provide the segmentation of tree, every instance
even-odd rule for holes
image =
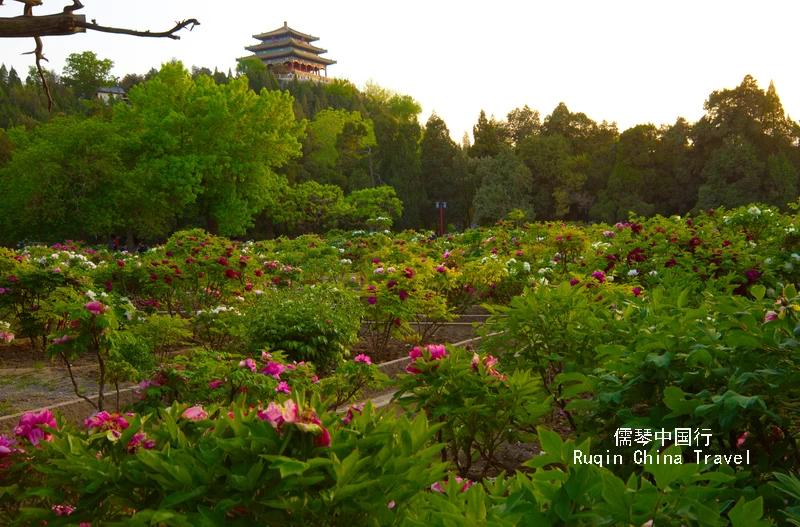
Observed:
[[[485,110],[481,110],[477,123],[473,128],[473,143],[469,151],[470,157],[493,157],[499,154],[503,146],[506,142],[504,125],[496,120],[493,115],[490,120],[486,118]]]
[[[273,171],[300,153],[300,139],[306,123],[297,123],[292,113],[292,99],[287,93],[262,91],[259,95],[249,90],[246,78],[234,79],[225,85],[217,85],[211,78],[203,76],[194,81],[181,63],[163,65],[157,77],[134,88],[129,95],[132,105],[118,105],[115,117],[140,138],[133,155],[149,167],[150,172],[172,180],[181,193],[190,198],[197,196],[191,203],[197,214],[206,219],[206,227],[212,232],[228,235],[240,235],[252,224],[254,216],[262,211],[277,208],[277,192],[285,182]]]
[[[403,214],[398,223],[401,228],[419,228],[421,223],[421,211],[427,201],[424,188],[422,184],[419,145],[422,129],[416,121],[402,122],[390,115],[379,115],[374,120],[376,140],[378,144],[378,151],[375,157],[379,180],[393,187],[403,204]]]
[[[506,145],[495,158],[483,158],[475,160],[479,179],[482,183],[474,198],[474,217],[476,222],[481,225],[493,223],[505,217],[516,208],[523,211],[530,220],[534,219],[534,210],[529,197],[533,182],[530,171],[513,153]]]
[[[457,183],[455,179],[454,162],[459,148],[451,138],[449,131],[444,121],[434,112],[427,121],[420,145],[421,178],[426,195],[428,199],[422,213],[425,226],[431,228],[438,224],[438,212],[434,207],[434,201],[448,201],[451,208],[448,212],[452,212],[457,190]]]
[[[114,132],[113,124],[98,118],[81,120],[59,118],[48,124],[38,126],[31,134],[15,128],[12,135],[15,151],[6,169],[0,171],[0,188],[4,196],[3,212],[0,216],[0,228],[7,244],[31,237],[46,241],[110,233],[121,224],[121,216],[110,211],[118,210],[110,191],[125,172],[120,153],[121,136]]]
[[[366,228],[371,221],[381,217],[396,219],[403,214],[403,203],[398,198],[394,188],[387,186],[380,186],[375,188],[364,189],[352,192],[345,200],[347,207],[345,214],[342,220],[345,227]]]
[[[760,180],[765,171],[765,164],[758,160],[757,153],[753,145],[741,137],[733,137],[726,139],[724,145],[714,151],[702,171],[702,177],[705,182],[699,189],[697,206],[703,210],[724,206],[728,208],[734,208],[758,201],[762,201],[760,189]],[[787,201],[791,201],[794,196],[787,196]]]
[[[542,126],[541,124],[540,115],[538,110],[531,110],[526,104],[522,109],[517,108],[508,113],[506,122],[507,132],[513,146],[519,146],[525,138],[539,134]]]
[[[338,186],[330,185],[321,185],[313,180],[297,185],[284,187],[280,195],[281,206],[275,209],[273,218],[276,223],[285,223],[289,229],[297,234],[301,234],[331,230],[347,210],[342,190]]]
[[[17,87],[22,86],[22,81],[14,67],[11,67],[8,74],[8,84],[9,88]]]
[[[120,82],[120,86],[126,93],[131,91],[132,88],[137,85],[142,83],[146,80],[144,76],[136,74],[126,74]]]
[[[308,141],[306,145],[304,166],[312,179],[323,184],[334,184],[345,190],[350,187],[349,176],[360,167],[361,161],[366,158],[368,148],[375,146],[376,142],[372,122],[363,120],[360,113],[327,109],[319,112],[308,126]]]
[[[73,53],[68,56],[62,74],[66,85],[72,88],[80,99],[89,99],[93,98],[97,89],[101,87],[114,85],[114,79],[110,73],[114,63],[109,59],[99,59],[96,54],[90,51],[86,51],[82,53]]]

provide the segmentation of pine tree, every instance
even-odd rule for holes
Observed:
[[[8,86],[8,71],[4,63],[0,66],[0,89],[6,89]]]
[[[18,87],[22,87],[22,81],[13,66],[12,66],[8,74],[8,88]]]

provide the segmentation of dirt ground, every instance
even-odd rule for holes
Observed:
[[[9,415],[75,399],[75,391],[66,366],[58,359],[50,359],[41,350],[32,348],[27,340],[21,340],[0,348],[0,416]],[[90,396],[98,394],[97,379],[99,375],[98,364],[90,357],[83,357],[73,365],[73,375],[81,393]],[[113,385],[106,387],[106,396],[113,396],[115,389]],[[133,385],[126,383],[121,389]]]
[[[13,414],[75,399],[76,395],[66,367],[60,359],[51,359],[40,349],[32,347],[28,339],[21,339],[0,348],[0,416]],[[442,326],[428,342],[435,343],[458,343],[476,336],[477,329],[472,323],[480,323],[486,319],[486,311],[479,307],[472,307],[461,317],[453,322],[460,322]],[[374,353],[367,339],[363,338],[351,349],[351,357],[362,353],[371,357],[374,363],[381,363],[408,356],[412,344],[392,337],[386,351]],[[92,357],[84,357],[73,363],[73,373],[80,392],[88,396],[97,394],[98,365]],[[106,396],[113,397],[114,385],[106,387]],[[133,386],[127,383],[124,387]]]

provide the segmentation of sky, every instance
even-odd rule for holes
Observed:
[[[422,121],[434,111],[447,122],[452,137],[459,142],[465,130],[471,132],[481,110],[502,119],[510,110],[527,104],[545,117],[563,100],[572,112],[583,112],[596,121],[616,121],[621,131],[640,123],[672,124],[680,115],[693,122],[703,115],[703,103],[713,90],[736,87],[748,73],[765,89],[773,80],[787,112],[800,119],[800,45],[796,38],[800,15],[800,3],[795,0],[726,1],[708,0],[635,1],[521,0],[463,1],[437,0],[372,1],[204,0],[82,0],[86,7],[80,12],[103,25],[160,31],[171,28],[178,19],[197,18],[202,24],[191,32],[183,31],[181,41],[142,38],[96,33],[43,39],[50,69],[60,72],[68,54],[90,50],[115,62],[114,76],[144,72],[176,57],[185,64],[235,71],[236,59],[248,54],[243,47],[257,43],[250,36],[282,27],[284,20],[295,29],[321,38],[316,44],[330,51],[326,56],[339,62],[329,68],[329,76],[345,78],[360,87],[369,79],[397,92],[412,95],[423,107]],[[23,79],[33,58],[21,54],[34,48],[32,39],[5,39],[0,48],[0,62],[16,66]],[[45,0],[38,14],[60,11],[69,0]],[[8,1],[0,9],[0,17],[17,16],[23,5]]]

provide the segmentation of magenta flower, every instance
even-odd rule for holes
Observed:
[[[30,441],[34,446],[38,446],[40,440],[50,441],[51,434],[45,432],[40,426],[47,426],[52,428],[56,428],[57,424],[53,413],[47,409],[43,409],[38,414],[34,412],[26,412],[22,417],[18,425],[14,430],[16,437],[24,437]]]
[[[375,296],[371,296],[367,298],[368,303],[371,305],[375,305],[377,303],[377,299]]]
[[[75,508],[68,505],[53,505],[50,509],[57,512],[59,516],[67,515],[71,515],[75,510]]]
[[[8,343],[12,342],[15,339],[15,335],[11,333],[6,331],[2,331],[1,333],[0,331],[0,341]]]
[[[349,425],[352,421],[354,417],[354,410],[360,414],[362,413],[362,408],[357,405],[352,405],[348,410],[346,416],[340,420],[346,425]]]
[[[86,309],[95,315],[100,315],[105,312],[105,308],[101,302],[97,301],[93,301],[86,304]]]
[[[7,278],[7,281],[11,283],[15,283],[19,281],[19,277],[15,276],[12,275]]]
[[[139,447],[148,450],[155,448],[155,440],[146,440],[146,433],[136,433],[131,439],[126,448],[129,453],[136,453]]]
[[[182,416],[188,419],[195,421],[199,421],[208,418],[208,414],[203,408],[198,406],[194,406],[187,409],[183,412]]]
[[[430,354],[430,361],[435,361],[448,357],[445,345],[432,345],[425,346],[424,350]],[[413,365],[420,359],[426,360],[421,350],[419,347],[414,347],[409,353],[409,357],[413,360],[406,368],[407,373],[414,374],[418,374],[422,372]]]
[[[217,379],[217,380],[209,382],[209,387],[212,389],[216,389],[218,388],[222,385],[223,381],[221,379]]]
[[[750,433],[746,431],[745,433],[738,438],[736,443],[738,448],[742,446],[746,440],[749,434]]]
[[[768,311],[765,316],[764,320],[764,324],[765,323],[778,319],[778,313],[774,311]]]
[[[757,282],[760,277],[760,273],[756,270],[752,269],[745,272],[745,277],[750,284]]]
[[[413,278],[415,274],[414,270],[408,267],[404,268],[404,276],[409,279]]]
[[[397,285],[397,282],[393,280],[391,280],[387,282],[387,287],[390,288],[391,288]]]
[[[97,429],[102,433],[104,432],[110,441],[117,441],[121,436],[123,431],[129,427],[128,421],[118,413],[110,414],[104,410],[92,416],[84,421],[84,425],[91,429]]]
[[[578,279],[574,279],[570,280],[570,285],[573,286],[574,286],[580,283],[580,280]]]
[[[642,294],[642,292],[641,288],[637,287],[633,287],[632,291],[636,298]]]
[[[280,375],[285,371],[286,367],[278,362],[269,361],[265,367],[261,370],[260,374],[268,375],[272,377],[277,380],[280,380]]]
[[[308,433],[312,433],[317,436],[315,443],[318,446],[330,446],[331,442],[331,437],[327,430],[321,426],[321,422],[318,418],[314,409],[310,407],[301,412],[296,403],[290,399],[281,405],[271,402],[266,411],[259,411],[258,416],[263,420],[270,422],[274,428],[283,434],[283,428],[285,424],[293,424],[302,431]]]
[[[241,362],[237,365],[240,367],[245,367],[251,370],[251,372],[255,373],[257,368],[256,369],[256,364],[254,360],[251,358],[249,358]]]
[[[455,476],[455,480],[457,484],[465,483],[462,487],[460,492],[464,492],[475,483],[468,479],[464,479],[458,476]],[[431,486],[431,490],[445,494],[447,493],[445,489],[448,485],[448,482],[441,482],[441,484],[437,482]]]
[[[404,290],[400,290],[398,294],[399,298],[400,296],[401,301],[405,301],[408,298],[409,294]]]
[[[605,273],[601,271],[594,271],[591,276],[598,280],[598,282],[603,283],[605,280]]]
[[[0,435],[0,459],[7,457],[13,453],[18,452],[18,449],[11,448],[16,444],[16,440],[9,438],[5,435]]]
[[[606,237],[613,237],[615,236],[615,232],[613,231],[604,231],[603,234]]]
[[[359,354],[354,358],[354,362],[360,363],[371,364],[372,364],[371,358],[368,356],[364,354]]]
[[[283,381],[279,383],[279,384],[275,389],[276,392],[281,392],[287,395],[291,395],[291,391],[290,387],[287,382]]]
[[[121,260],[119,260],[118,259],[117,264],[120,268],[124,268],[125,266],[125,262]]]

